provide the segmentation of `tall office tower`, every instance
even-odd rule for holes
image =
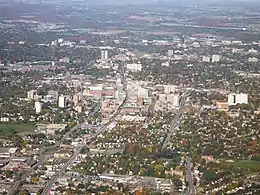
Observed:
[[[42,110],[42,103],[37,101],[36,103],[35,101],[35,109],[36,113],[40,113]]]
[[[73,96],[73,100],[74,106],[78,105],[79,103],[79,94],[77,93],[76,92]]]
[[[168,57],[169,57],[173,56],[174,52],[173,50],[168,50]]]
[[[231,106],[239,104],[248,104],[248,95],[246,94],[241,93],[239,94],[232,93],[228,95],[228,105]]]
[[[37,90],[31,90],[27,92],[27,97],[29,100],[33,100],[37,94]]]
[[[66,106],[66,97],[62,95],[60,96],[59,97],[58,102],[58,106],[61,108],[65,108]]]
[[[3,78],[3,73],[1,69],[0,70],[0,102],[2,99],[3,91],[4,87]]]
[[[211,59],[209,56],[203,56],[203,57],[202,61],[205,62],[206,62],[210,63]]]
[[[220,56],[218,55],[212,55],[212,63],[217,62],[221,61],[220,60]]]
[[[101,60],[104,61],[108,59],[108,51],[106,50],[102,50],[101,53]]]

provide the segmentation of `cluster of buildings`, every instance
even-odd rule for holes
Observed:
[[[48,94],[44,96],[37,95],[37,90],[29,90],[27,94],[27,100],[30,101],[34,100],[35,102],[35,110],[36,114],[38,114],[42,112],[43,106],[45,104],[52,104],[57,103],[59,108],[65,108],[67,107],[69,102],[73,103],[74,108],[78,113],[82,112],[83,108],[84,105],[82,92],[77,92],[73,95],[63,95],[62,93],[60,96],[58,91],[56,91],[52,90],[48,91]]]
[[[227,101],[223,100],[224,101],[217,101],[216,104],[216,108],[223,111],[228,111],[230,107],[231,106],[235,106],[241,104],[248,104],[248,94],[240,93],[239,94],[235,93],[230,93],[227,98]]]
[[[158,96],[158,100],[156,102],[155,106],[155,110],[157,111],[161,110],[162,111],[168,111],[177,109],[179,107],[180,99],[180,92],[181,92],[179,87],[174,85],[161,85],[163,86],[158,86],[158,89],[159,91],[157,95]]]

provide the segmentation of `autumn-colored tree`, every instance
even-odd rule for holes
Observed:
[[[37,184],[39,180],[39,178],[37,177],[32,177],[31,180],[33,184]]]
[[[127,148],[127,152],[132,154],[133,152],[134,154],[134,144],[132,143],[130,143]]]
[[[29,191],[26,189],[25,189],[21,191],[21,195],[30,195]]]
[[[135,193],[135,195],[142,195],[142,192],[138,190],[136,190]]]

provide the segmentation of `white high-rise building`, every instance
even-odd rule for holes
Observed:
[[[101,60],[104,61],[108,59],[108,51],[106,50],[101,50]]]
[[[246,94],[241,93],[239,94],[232,93],[228,95],[228,105],[231,106],[239,104],[248,104],[248,95]]]
[[[59,43],[63,43],[64,41],[64,39],[62,38],[58,38],[57,41]]]
[[[148,89],[141,87],[140,88],[139,86],[138,91],[137,93],[139,98],[148,98]]]
[[[60,96],[59,97],[58,102],[58,106],[61,108],[65,108],[66,106],[66,97],[62,95]]]
[[[180,96],[177,94],[174,96],[174,100],[173,105],[175,107],[179,107]]]
[[[228,96],[228,104],[229,106],[236,105],[236,94],[234,93],[230,94]]]
[[[78,105],[79,101],[80,101],[79,96],[79,94],[77,93],[73,95],[73,102],[75,106]]]
[[[203,56],[202,62],[203,61],[204,62],[208,62],[208,64],[211,60],[212,59],[208,56]]]
[[[37,101],[35,103],[35,109],[36,113],[40,113],[42,110],[42,103]]]
[[[29,100],[33,100],[37,94],[37,90],[30,90],[29,92],[28,90],[27,97]]]
[[[168,50],[168,57],[170,57],[174,55],[174,51],[172,50]]]
[[[220,56],[218,55],[212,55],[212,63],[217,62],[221,61],[220,60]]]

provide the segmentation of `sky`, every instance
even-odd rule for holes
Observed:
[[[84,1],[93,3],[102,4],[150,4],[159,2],[176,3],[192,3],[190,4],[199,3],[207,3],[211,2],[216,3],[220,3],[229,2],[227,3],[234,2],[253,2],[251,1],[259,2],[260,0],[86,0]],[[83,1],[85,0],[81,0]]]

